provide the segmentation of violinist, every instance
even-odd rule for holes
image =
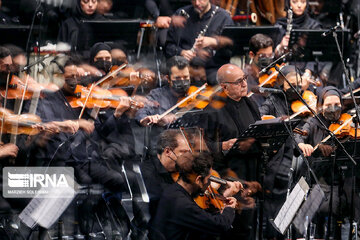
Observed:
[[[318,115],[320,119],[324,122],[327,127],[329,127],[331,123],[337,122],[341,115],[343,107],[342,96],[341,92],[337,88],[329,86],[324,88],[318,100],[317,105]],[[303,131],[307,132],[307,136],[301,136],[297,134],[296,139],[298,143],[299,148],[301,149],[305,156],[311,156],[314,151],[314,147],[324,139],[328,134],[322,127],[316,118],[310,118],[305,124],[302,128]],[[319,148],[323,156],[329,156],[334,149],[332,146],[324,144],[320,144]]]
[[[292,108],[291,110],[291,105],[294,101],[298,99],[298,97],[294,91],[284,79],[282,75],[278,74],[276,85],[280,87],[286,95],[279,93],[274,93],[270,94],[260,108],[260,112],[261,116],[267,115],[271,115],[276,117],[280,117],[287,116],[288,114],[292,115],[293,113]],[[282,72],[292,85],[296,87],[300,94],[302,95],[304,91],[308,88],[309,84],[306,80],[302,78],[297,72],[295,66],[291,65],[287,65],[281,69]],[[314,109],[316,102],[316,97],[312,103]]]
[[[331,177],[332,167],[330,162],[326,160],[335,149],[335,148],[331,140],[322,144],[321,141],[328,136],[327,131],[320,124],[317,119],[313,117],[308,120],[302,128],[307,134],[304,136],[297,133],[295,137],[299,147],[305,156],[309,156],[312,161],[312,167],[320,181],[320,183],[329,186],[331,183]],[[336,87],[328,86],[323,89],[319,97],[317,107],[319,117],[327,127],[339,120],[342,115],[343,107],[342,94]],[[344,201],[341,205],[343,209],[335,208],[334,212],[336,217],[340,218],[345,217],[346,214],[353,210],[347,208],[350,206],[351,192],[351,183],[352,179],[348,177],[344,177],[340,167],[338,166],[335,171],[335,184],[343,191],[334,191],[334,199],[335,203],[337,200]],[[358,206],[360,200],[357,192],[354,195],[354,206]],[[360,216],[359,208],[356,207],[354,212],[355,220],[358,220]],[[327,214],[328,209],[326,203],[326,206],[320,208],[321,210],[320,214]],[[314,147],[318,144],[319,151],[314,152]],[[321,215],[324,221],[325,216]]]
[[[257,34],[252,36],[249,42],[249,53],[250,63],[246,65],[244,71],[248,76],[248,91],[250,92],[252,88],[258,86],[260,82],[259,81],[259,77],[265,77],[264,75],[268,76],[270,73],[259,76],[259,72],[266,67],[272,62],[274,58],[273,45],[274,45],[272,40],[269,36],[262,34]],[[255,101],[259,108],[265,100],[265,96],[258,94],[251,96],[251,99]],[[266,84],[263,86],[271,86],[271,84]]]
[[[180,98],[185,96],[190,86],[190,81],[189,64],[187,60],[183,57],[179,56],[175,56],[167,61],[168,79],[168,85],[160,88],[153,89],[149,94],[147,98],[152,101],[158,102],[161,105],[158,107],[146,107],[138,111],[136,118],[142,126],[147,126],[151,124],[156,124],[160,126],[164,126],[171,123],[175,120],[175,114],[171,113],[160,120],[159,119],[159,115],[169,109],[177,103]]]
[[[187,152],[177,158],[176,163],[179,170],[179,178],[177,182],[169,186],[164,190],[159,203],[160,209],[158,207],[151,232],[151,239],[211,239],[222,234],[230,229],[232,223],[235,215],[236,199],[232,197],[226,198],[224,210],[220,213],[214,214],[209,213],[199,207],[192,199],[205,191],[210,183],[209,180],[212,164],[212,160],[209,154],[202,153],[193,155],[189,152]]]

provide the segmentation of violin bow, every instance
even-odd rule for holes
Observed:
[[[5,92],[4,105],[4,109],[6,109],[8,94],[8,88],[10,76],[10,71],[7,76]],[[0,142],[2,142],[3,131],[4,127],[5,115],[5,113],[3,113],[1,121],[0,138]]]
[[[181,133],[186,142],[189,149],[192,154],[193,152],[193,148],[187,135],[185,131],[185,128],[183,127],[179,127]]]
[[[185,98],[183,99],[172,107],[163,113],[159,116],[159,120],[161,119],[170,113],[179,106],[186,102],[189,99],[193,97],[199,93],[201,91],[206,88],[207,84],[206,82],[205,84],[201,86],[201,87]]]
[[[335,134],[337,133],[352,121],[352,120],[355,115],[352,116],[347,120],[335,130],[332,132]],[[326,137],[319,143],[314,147],[314,152],[319,146],[319,145],[325,142],[331,138],[331,136],[329,135]]]
[[[204,101],[204,99],[198,100],[200,99],[196,99],[196,100],[190,103],[189,106],[185,107],[183,111],[178,111],[176,114],[175,112],[176,118],[180,118],[181,117],[190,111],[194,108],[195,108],[196,104],[200,102],[200,101]],[[214,92],[210,95],[208,100],[209,100],[218,92],[223,88],[219,85],[218,84],[214,90]]]
[[[95,83],[91,85],[91,86],[84,102],[84,104],[80,113],[78,119],[81,119],[83,115],[84,111],[86,107],[86,103],[87,103],[94,88],[94,87],[99,85],[111,77],[113,77],[124,68],[125,68],[127,64],[124,63],[115,70],[113,72],[109,73],[105,76],[103,77]],[[97,115],[96,113],[95,115]]]

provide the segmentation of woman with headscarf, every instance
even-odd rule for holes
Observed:
[[[78,41],[78,37],[81,20],[94,20],[103,19],[103,17],[95,12],[98,4],[97,0],[78,0],[72,16],[64,21],[61,26],[59,31],[58,38],[58,42],[65,42],[71,44],[72,50],[76,46]]]

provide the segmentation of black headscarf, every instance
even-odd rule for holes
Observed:
[[[99,42],[95,44],[91,47],[90,52],[90,63],[93,63],[94,62],[94,58],[99,51],[105,50],[110,52],[111,51],[111,47],[107,44],[102,42]]]
[[[80,20],[93,20],[101,18],[101,14],[100,16],[96,11],[91,15],[88,15],[84,13],[81,7],[81,3],[80,5],[81,0],[77,0],[77,3],[74,10],[73,15],[73,19],[78,23],[80,23]]]
[[[308,13],[309,9],[309,4],[308,0],[307,0],[306,5],[307,3],[306,8],[303,14],[299,16],[293,14],[293,19],[292,24],[294,29],[317,29],[321,27],[319,23],[310,17]],[[283,18],[281,18],[277,20],[278,25],[279,24],[286,29],[287,23],[287,17]],[[285,6],[284,10],[287,12],[290,7],[290,1],[292,0],[285,0]]]
[[[334,95],[334,96],[338,96],[340,99],[341,105],[343,106],[342,94],[338,88],[331,86],[327,86],[322,89],[321,93],[318,98],[317,104],[317,108],[320,109],[322,106],[326,97]]]

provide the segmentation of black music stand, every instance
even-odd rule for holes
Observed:
[[[298,61],[315,61],[317,62],[322,61],[340,61],[336,43],[328,39],[321,36],[324,30],[317,30],[297,29],[293,29],[291,32],[289,44],[289,48],[294,50],[300,53],[301,57],[296,59]],[[346,48],[349,42],[350,30],[337,31],[339,43]]]
[[[253,27],[230,26],[225,26],[222,32],[222,36],[228,37],[233,40],[234,44],[232,48],[232,56],[237,55],[245,55],[248,53],[249,49],[249,42],[250,38],[256,34],[260,33],[268,35],[274,40],[279,33],[280,29],[280,27],[269,26]]]
[[[291,129],[292,129],[299,124],[300,120],[296,120],[284,121],[278,117],[274,119],[257,121],[253,124],[250,124],[248,128],[241,134],[231,150],[229,151],[237,151],[238,142],[245,139],[250,138],[255,138],[257,142],[261,145],[262,151],[262,157],[260,179],[260,184],[263,186],[266,170],[266,166],[269,160],[271,153],[280,149],[281,146],[285,143],[289,136],[289,133],[287,125],[291,125]],[[262,199],[260,200],[259,213],[259,224],[258,239],[261,240],[263,239],[262,227],[263,223],[263,205],[265,194],[263,190],[262,195]]]
[[[8,44],[13,44],[18,46],[25,50],[27,42],[27,41],[29,33],[30,27],[29,25],[0,25],[0,35],[2,36],[0,39],[0,43],[1,45]],[[33,34],[37,37],[39,33],[41,28],[38,25],[33,27]]]
[[[127,42],[127,48],[130,49],[135,50],[137,45],[137,35],[140,28],[140,23],[143,22],[139,19],[129,19],[127,20],[82,20],[79,29],[79,33],[77,41],[77,45],[75,50],[80,51],[89,50],[95,43],[100,42],[116,42],[120,40]]]

